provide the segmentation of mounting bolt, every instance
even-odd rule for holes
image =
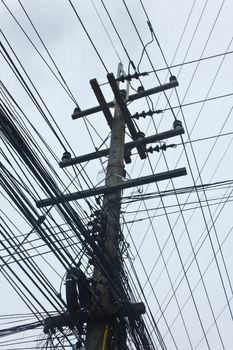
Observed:
[[[137,90],[138,93],[141,93],[145,91],[144,87],[143,86],[139,86]]]
[[[137,140],[141,140],[145,138],[145,134],[143,132],[139,131],[136,136],[136,140],[139,141]]]
[[[64,161],[70,160],[71,159],[71,155],[70,152],[66,151],[63,153],[62,159],[62,163]]]
[[[77,105],[74,110],[74,114],[81,112],[81,110],[79,106]]]
[[[182,128],[182,122],[179,120],[175,120],[173,124],[173,126],[174,130],[178,130]]]
[[[169,82],[176,81],[177,81],[177,78],[173,75],[171,75],[169,79],[171,81]]]

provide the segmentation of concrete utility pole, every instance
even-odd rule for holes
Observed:
[[[103,201],[103,214],[105,215],[106,223],[106,228],[104,240],[104,245],[102,253],[104,254],[112,269],[118,268],[119,259],[118,256],[119,225],[121,201],[121,191],[120,190],[109,194],[105,194]],[[124,167],[124,152],[125,124],[124,119],[118,105],[115,106],[114,118],[112,128],[110,148],[105,184],[107,186],[111,186],[116,185],[122,182]],[[113,350],[117,349],[114,344],[114,329],[101,318],[92,322],[89,322],[87,332],[87,341],[86,346],[87,350]],[[95,267],[94,276],[94,282],[96,286],[96,290],[97,300],[100,307],[103,307],[104,312],[107,317],[111,317],[116,311],[116,300],[113,288],[108,280]]]
[[[93,252],[91,261],[94,266],[93,277],[88,280],[83,272],[76,267],[68,270],[67,275],[67,309],[64,313],[46,318],[44,324],[44,333],[59,331],[62,327],[77,328],[80,338],[75,348],[90,350],[127,350],[126,337],[126,328],[132,330],[131,334],[138,349],[155,349],[145,330],[144,322],[141,316],[145,311],[145,306],[142,302],[133,303],[124,284],[124,272],[122,268],[122,258],[119,251],[122,240],[120,225],[121,193],[123,189],[151,183],[186,175],[186,168],[181,168],[124,181],[124,162],[127,164],[131,162],[131,150],[136,149],[141,159],[145,159],[148,152],[163,151],[175,145],[165,145],[146,148],[146,145],[183,134],[184,130],[180,121],[176,120],[173,124],[173,129],[146,137],[142,132],[138,131],[125,101],[133,101],[146,96],[175,87],[179,84],[174,76],[169,77],[170,82],[148,90],[144,90],[132,95],[128,95],[129,82],[135,74],[127,77],[123,71],[121,64],[119,63],[117,80],[112,73],[108,73],[107,78],[115,97],[115,101],[107,102],[96,79],[92,79],[90,83],[98,101],[99,106],[82,111],[76,108],[72,116],[74,120],[98,111],[102,111],[111,130],[111,137],[110,148],[72,158],[69,152],[64,152],[60,166],[65,167],[109,155],[105,182],[105,186],[99,186],[69,194],[60,194],[54,197],[43,199],[37,202],[37,207],[44,207],[49,205],[60,204],[92,196],[103,195],[103,204],[101,210],[94,213],[96,221],[91,219],[90,223],[93,229],[84,230],[83,237],[83,242],[92,243],[94,238],[95,246],[89,246]],[[119,81],[127,81],[127,93],[119,91]],[[125,144],[125,126],[129,131],[132,141]],[[115,107],[114,118],[110,112],[109,107]],[[76,288],[78,284],[79,294]],[[85,347],[80,347],[85,343]]]

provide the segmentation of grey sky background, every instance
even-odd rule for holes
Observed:
[[[233,149],[232,140],[233,125],[232,112],[232,96],[224,97],[201,103],[194,102],[233,93],[232,72],[232,18],[233,4],[231,0],[167,0],[161,1],[141,0],[127,0],[126,3],[145,46],[152,39],[141,3],[145,7],[157,39],[147,46],[147,52],[151,60],[153,68],[144,53],[139,68],[141,72],[151,72],[154,68],[158,71],[142,78],[143,86],[147,89],[169,81],[170,74],[165,65],[174,66],[170,71],[178,78],[179,86],[177,92],[169,90],[164,94],[153,95],[149,103],[150,109],[168,109],[167,98],[171,107],[183,106],[163,113],[137,121],[138,128],[148,136],[171,129],[174,121],[174,115],[181,120],[186,131],[182,141],[179,137],[166,141],[178,145],[162,154],[154,152],[144,161],[133,155],[131,164],[126,166],[127,178],[135,178],[181,167],[187,167],[188,176],[175,179],[172,183],[167,181],[125,191],[124,196],[143,195],[176,188],[233,180],[232,153]],[[127,258],[126,263],[137,286],[136,299],[143,301],[145,297],[168,349],[232,350],[232,296],[233,271],[232,248],[233,244],[232,225],[232,185],[210,190],[163,197],[163,203],[156,195],[150,200],[122,203],[122,227],[126,240],[129,244],[129,255],[144,291],[143,296]],[[17,0],[0,1],[1,41],[7,50],[32,90],[32,86],[7,44],[6,38],[47,106],[48,110],[36,96],[46,115],[60,136],[60,132],[51,119],[51,114],[62,131],[76,156],[95,151],[94,147],[107,147],[109,143],[109,129],[102,113],[91,115],[85,120],[72,120],[71,115],[76,106],[57,81],[6,8],[6,4],[56,75],[55,68]],[[73,11],[68,0],[23,0],[22,3],[81,108],[85,109],[98,105],[88,80],[95,78],[102,84],[107,82],[105,69]],[[86,184],[80,174],[80,167],[69,169],[69,175],[60,169],[57,161],[61,159],[64,150],[31,101],[1,55],[0,62],[1,82],[6,86],[29,120],[58,158],[54,160],[25,117],[19,112],[21,118],[45,153],[60,178],[70,191],[97,185],[103,179],[106,160],[90,162],[84,166],[89,178]],[[108,71],[116,74],[119,57],[127,73],[129,61],[100,0],[72,1]],[[104,1],[131,60],[138,66],[143,47],[122,1]],[[40,252],[46,252],[43,259],[39,257],[32,257],[64,299],[64,269],[46,247],[38,247]],[[21,217],[1,188],[1,222],[7,222],[13,235],[26,234],[31,230],[29,223]],[[0,315],[31,312],[1,274],[1,297],[0,306]],[[21,182],[21,177],[38,199],[46,196],[35,182],[37,195],[32,188],[33,178],[26,169],[24,176],[1,136],[1,151],[0,160]],[[10,263],[12,268],[35,294],[48,311],[53,311],[52,307],[26,277],[16,263]],[[147,101],[143,99],[128,106],[132,114],[148,109]],[[0,341],[0,349],[31,349],[36,343],[34,337],[32,345],[10,345]],[[146,320],[155,344],[159,348],[148,310]],[[102,87],[106,100],[111,101],[114,96],[106,83]],[[60,225],[65,224],[54,208],[50,212]],[[78,202],[89,215],[89,206],[83,201]],[[130,93],[141,84],[137,81],[132,81]],[[218,56],[197,62],[191,61],[216,55]],[[1,246],[0,255],[5,258],[7,254]],[[20,335],[22,341],[28,335],[26,331]],[[37,236],[34,232],[30,237],[31,241]],[[18,284],[11,274],[13,284]],[[29,254],[34,255],[36,251],[32,249]],[[5,327],[3,318],[1,328]]]

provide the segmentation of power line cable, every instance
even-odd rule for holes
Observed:
[[[76,16],[78,20],[85,32],[95,51],[105,70],[107,74],[108,72],[108,70],[99,52],[96,47],[87,30],[76,9],[73,4],[71,0],[68,0],[70,5],[71,5],[72,9]]]
[[[113,49],[117,56],[119,60],[119,62],[123,62],[122,61],[119,54],[113,41],[111,38],[111,37],[103,20],[93,0],[91,0],[91,2],[100,21],[103,27],[106,34],[107,35]]]
[[[203,50],[202,51],[202,55],[207,45],[214,28],[221,12],[224,4],[226,0],[223,0],[219,9],[208,37]],[[216,261],[216,262],[223,287],[226,298],[228,300],[224,283],[222,278],[217,260]],[[164,54],[163,53],[162,49],[158,41],[158,45],[163,56],[165,62],[168,68],[168,65]],[[208,201],[204,189],[204,195],[206,199],[209,210],[210,215],[212,218],[211,211],[208,205]],[[222,254],[221,254],[226,273],[228,274],[226,267],[224,258]],[[192,144],[190,143],[195,160],[196,165],[198,168],[196,158],[194,154],[194,151],[192,147]],[[219,241],[217,236],[217,232],[214,226],[215,234],[216,236],[218,241],[218,245],[219,245]],[[210,237],[210,241],[212,249],[214,250],[213,244],[211,239]],[[190,85],[193,77],[196,72],[196,68],[189,84],[190,87]],[[204,213],[204,212],[201,205],[201,208],[204,220],[205,220]],[[176,89],[176,94],[180,105],[180,103],[177,91]],[[183,116],[183,120],[185,121],[183,113],[181,107],[181,111]],[[228,47],[230,46],[233,39],[233,38],[232,38]],[[199,170],[199,176],[201,180],[201,175]],[[230,280],[228,276],[228,280],[230,284]],[[216,77],[218,73],[219,69],[215,76]],[[186,153],[186,158],[188,159],[187,155]],[[224,55],[223,59],[223,61],[225,57]],[[187,130],[187,124],[186,126],[185,124],[186,128]],[[181,135],[182,140],[183,142],[183,139]],[[222,65],[220,65],[219,70],[221,66]],[[213,85],[211,85],[210,90],[212,86]],[[231,314],[231,310],[229,310],[230,312]],[[192,172],[191,168],[190,169]],[[198,192],[197,195],[198,197]]]
[[[14,20],[17,24],[20,29],[41,58],[46,65],[49,69],[55,78],[66,92],[73,102],[77,105],[77,103],[65,80],[56,64],[47,48],[44,43],[38,32],[27,13],[24,6],[22,4],[19,0],[18,1],[28,19],[31,24],[48,55],[55,67],[57,71],[60,76],[61,80],[60,80],[54,72],[51,67],[45,59],[24,29],[22,25],[19,22],[16,17],[10,9],[3,0],[1,0],[3,4]],[[0,34],[3,34],[2,30]]]

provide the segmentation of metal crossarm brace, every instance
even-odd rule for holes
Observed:
[[[103,112],[108,124],[111,130],[112,128],[113,118],[106,101],[104,96],[96,79],[93,79],[89,81],[93,90],[100,105],[101,109]]]
[[[107,74],[107,77],[112,89],[118,105],[120,109],[124,119],[128,127],[128,128],[133,140],[136,140],[138,135],[136,128],[131,117],[131,115],[123,98],[117,84],[114,76],[113,73],[109,73],[111,74]],[[136,146],[138,152],[141,159],[145,159],[147,155],[145,151],[142,146],[138,145],[140,146]]]
[[[125,121],[127,125],[133,140],[136,140],[137,136],[137,131],[135,126],[131,118],[131,115],[126,105],[125,101],[122,96],[113,74],[114,73],[108,73],[107,76],[108,80],[113,91],[114,95],[116,99],[116,103],[118,104],[121,111],[123,115]]]
[[[101,107],[110,129],[112,129],[113,119],[113,118],[108,106],[103,94],[98,83],[96,79],[92,79],[91,81],[90,79],[90,83],[98,101]],[[126,164],[127,162],[127,158],[125,158]]]
[[[76,200],[102,194],[111,193],[121,190],[133,187],[160,181],[182,176],[187,174],[186,168],[177,168],[179,169],[172,170],[135,179],[127,181],[125,181],[120,184],[115,185],[107,187],[108,186],[102,186],[91,189],[89,189],[82,191],[68,194],[53,198],[44,199],[37,202],[36,205],[39,208],[58,204]]]
[[[160,133],[150,136],[140,140],[134,141],[129,142],[125,144],[125,151],[129,149],[131,150],[132,149],[138,145],[144,145],[160,141],[166,139],[174,137],[185,133],[183,128],[178,128],[180,129],[173,129]],[[72,158],[67,160],[61,161],[59,164],[60,167],[63,168],[73,165],[96,159],[100,157],[108,156],[109,154],[109,148],[105,149],[87,154],[77,157]]]
[[[173,79],[168,83],[166,83],[157,87],[152,88],[141,92],[140,93],[136,93],[128,96],[128,102],[131,102],[141,98],[147,96],[164,91],[178,86],[179,85],[177,80],[173,77]],[[72,119],[76,119],[89,115],[99,112],[102,110],[102,106],[98,106],[83,110],[85,111],[74,112],[72,115]],[[112,102],[107,102],[107,106],[110,107],[114,107],[115,105],[115,101],[110,101]]]

